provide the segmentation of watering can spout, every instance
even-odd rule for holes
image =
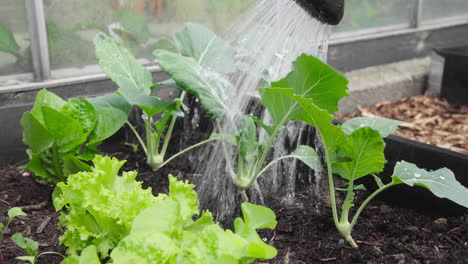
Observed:
[[[298,4],[305,10],[313,17],[324,23],[332,25],[337,25],[342,20],[344,12],[344,0],[293,0]]]

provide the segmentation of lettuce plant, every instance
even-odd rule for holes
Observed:
[[[365,206],[377,195],[383,191],[395,185],[404,184],[411,186],[420,186],[429,190],[435,195],[442,198],[446,198],[468,208],[468,189],[462,186],[455,178],[454,174],[449,169],[445,168],[434,171],[427,171],[405,161],[398,162],[394,169],[391,182],[384,184],[376,174],[382,172],[386,162],[384,154],[385,145],[383,138],[394,132],[398,127],[398,122],[386,119],[356,118],[348,121],[341,126],[332,124],[333,117],[332,113],[337,110],[338,101],[346,91],[345,83],[330,82],[330,77],[338,73],[330,68],[329,72],[311,65],[297,63],[307,57],[302,56],[296,61],[294,70],[284,79],[273,84],[268,88],[260,88],[263,104],[272,114],[274,121],[277,116],[283,116],[283,109],[295,109],[289,112],[291,120],[302,121],[316,128],[319,132],[325,154],[325,166],[328,175],[329,187],[334,223],[341,234],[349,243],[353,247],[358,247],[351,235],[352,230]],[[359,187],[355,185],[355,180],[372,174],[378,187],[359,207],[350,220],[351,210],[354,206],[355,190]],[[338,208],[334,193],[337,189],[334,184],[333,173],[341,176],[347,183],[347,195],[341,207],[341,215],[338,214]],[[306,81],[314,72],[322,77],[317,82],[323,84],[323,86],[312,85]],[[304,87],[316,92],[310,96],[306,96],[298,91],[298,87]],[[314,90],[320,87],[324,88],[320,90]],[[317,165],[316,170],[322,170]],[[307,61],[314,61],[310,57]]]
[[[89,245],[95,245],[101,257],[104,258],[108,256],[110,250],[116,246],[122,238],[129,234],[132,222],[139,213],[152,205],[158,199],[152,195],[151,189],[143,190],[140,182],[135,181],[137,172],[125,172],[119,177],[118,172],[125,162],[109,157],[96,156],[93,160],[94,165],[91,171],[83,171],[69,176],[68,181],[58,183],[53,195],[53,202],[56,210],[66,209],[67,213],[63,212],[59,219],[59,224],[66,227],[66,231],[60,238],[60,242],[67,247],[67,255],[76,255]]]
[[[60,240],[68,248],[67,252],[70,256],[62,263],[100,263],[110,256],[113,263],[250,263],[259,258],[273,258],[276,254],[276,249],[266,244],[257,233],[257,229],[268,228],[273,229],[276,225],[275,215],[270,209],[246,203],[242,205],[243,219],[239,218],[234,221],[235,232],[224,230],[214,221],[211,213],[205,210],[196,221],[192,218],[199,214],[199,202],[193,185],[177,180],[174,176],[169,176],[169,195],[161,194],[155,197],[151,194],[151,189],[143,190],[140,182],[135,182],[136,172],[124,172],[122,176],[116,175],[124,162],[106,157],[95,156],[93,172],[81,172],[70,176],[67,183],[58,184],[54,197],[54,204],[57,210],[65,208],[68,214],[62,213],[59,223],[67,228]]]
[[[155,170],[160,168],[178,156],[192,149],[215,140],[217,138],[211,138],[181,151],[170,158],[166,159],[166,153],[169,146],[173,130],[177,117],[182,115],[180,108],[186,93],[183,91],[179,98],[173,102],[166,102],[155,96],[150,95],[153,88],[157,88],[163,84],[159,84],[153,85],[151,73],[138,63],[136,59],[127,49],[117,42],[104,34],[100,34],[95,38],[96,55],[102,68],[106,73],[119,87],[116,94],[107,95],[92,99],[93,104],[98,107],[107,106],[111,106],[129,112],[132,106],[136,106],[140,108],[143,113],[142,117],[145,122],[145,142],[136,130],[131,123],[127,121],[127,124],[135,135],[147,157],[147,163]],[[186,36],[191,33],[178,32],[176,40],[180,49],[187,46],[194,46],[195,44],[186,41]],[[158,113],[160,118],[154,118]]]
[[[44,89],[39,92],[32,110],[24,113],[21,120],[21,124],[23,128],[23,142],[29,147],[27,151],[30,161],[23,167],[32,171],[35,177],[54,183],[57,183],[66,179],[68,175],[83,170],[91,169],[87,163],[99,152],[97,148],[105,139],[113,135],[124,123],[127,115],[118,109],[108,107],[97,109],[85,99],[73,99],[66,101],[54,94]]]

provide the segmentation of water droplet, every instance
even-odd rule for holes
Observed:
[[[419,177],[422,175],[419,173],[414,173],[414,176],[418,178]]]
[[[408,168],[404,168],[404,171],[408,171]]]
[[[360,125],[361,129],[362,127],[366,127],[368,125],[361,123]]]
[[[444,180],[446,178],[443,176],[439,176],[441,177],[439,178]]]

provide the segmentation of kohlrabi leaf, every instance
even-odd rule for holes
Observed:
[[[300,145],[296,150],[289,155],[290,156],[299,160],[315,171],[321,171],[323,170],[320,159],[317,153],[312,147],[304,145]]]
[[[119,79],[119,82],[121,85],[117,92],[121,95],[132,105],[137,105],[150,117],[158,113],[166,111],[172,112],[178,110],[177,103],[164,101],[157,97],[149,95],[142,90],[135,87],[133,83],[126,79]]]
[[[311,98],[313,102],[318,108],[326,110],[331,114],[338,111],[338,103],[340,99],[348,95],[347,90],[348,81],[344,76],[329,66],[325,63],[314,57],[309,55],[303,54],[296,59],[293,63],[293,70],[283,79],[277,82],[271,82],[271,88],[294,88],[294,94],[307,98]]]
[[[224,113],[230,107],[230,103],[233,99],[232,94],[234,88],[232,84],[225,75],[219,73],[206,68],[205,68],[192,58],[187,57],[174,53],[162,50],[157,50],[155,55],[160,65],[176,82],[180,88],[195,95],[199,98],[204,109],[209,115],[216,119],[221,117]]]
[[[8,29],[5,25],[1,24],[0,25],[0,52],[4,52],[12,54],[16,56],[20,53],[20,48],[16,41],[16,40],[11,30]]]
[[[132,109],[132,105],[127,102],[124,97],[115,93],[111,93],[109,94],[108,94],[92,98],[88,98],[87,100],[93,104],[95,108],[100,109],[98,108],[103,108],[112,107],[118,109],[122,111],[128,115]]]
[[[50,134],[54,138],[55,142],[54,144],[66,151],[68,151],[80,145],[86,141],[86,137],[80,124],[79,121],[57,111],[52,108],[47,106],[43,106],[42,110],[44,117],[44,122],[47,129]]]
[[[35,256],[38,254],[39,248],[39,243],[29,238],[25,237],[24,237],[22,233],[15,233],[11,238],[14,243],[21,248],[25,249],[27,255],[30,256]]]
[[[290,120],[305,122],[314,127],[319,129],[321,134],[325,141],[324,143],[327,147],[329,152],[334,151],[339,144],[344,141],[346,136],[341,128],[332,124],[333,116],[328,111],[321,109],[314,104],[312,99],[305,98],[295,94],[293,89],[277,88],[259,88],[260,92],[262,95],[262,104],[267,108],[274,119],[283,120],[284,116],[288,116]],[[288,106],[295,104],[293,108]],[[279,123],[276,120],[275,123]]]
[[[222,73],[227,73],[235,70],[234,61],[233,62],[234,51],[226,42],[204,26],[197,24],[188,23],[183,29],[175,33],[174,39],[179,52],[184,56],[194,58],[198,63],[204,67],[212,69]]]
[[[79,122],[85,136],[89,135],[93,130],[96,124],[97,119],[95,107],[85,99],[70,99],[62,108],[60,112],[75,120]]]
[[[96,52],[96,55],[102,68],[111,79],[122,88],[128,83],[132,83],[132,88],[135,88],[139,90],[143,93],[149,95],[151,91],[150,87],[152,84],[152,78],[151,73],[138,63],[134,56],[122,45],[111,38],[104,34],[98,34],[94,40]]]
[[[21,208],[17,207],[12,207],[14,208],[9,209],[7,214],[8,214],[9,221],[10,221],[16,217],[19,216],[26,216],[27,214],[23,212]]]
[[[429,171],[422,169],[411,163],[405,161],[401,161],[396,164],[393,174],[393,183],[396,184],[403,183],[412,186],[417,185],[425,188],[431,191],[435,196],[442,198],[446,198],[456,203],[468,208],[468,189],[459,183],[456,179],[454,174],[451,170],[444,168],[434,171]]]
[[[254,122],[250,117],[246,116],[242,119],[242,125],[239,137],[239,143],[238,141],[239,150],[239,154],[245,159],[251,160],[252,158],[252,154],[256,154],[257,146],[257,136],[256,127]]]
[[[93,131],[89,137],[89,141],[88,144],[91,145],[98,143],[108,138],[113,135],[124,125],[127,120],[127,114],[119,109],[110,107],[106,107],[104,108],[100,108],[96,109],[97,119],[96,125]]]
[[[266,124],[261,120],[253,115],[249,114],[250,115],[246,115],[251,118],[255,123],[266,131],[268,135],[272,136],[275,130],[273,126],[270,126]]]
[[[382,137],[386,137],[392,134],[398,130],[398,127],[401,122],[395,120],[383,118],[374,118],[362,117],[358,117],[349,120],[345,122],[342,126],[343,131],[348,135],[352,134],[355,131],[361,128],[365,127],[369,127],[379,132]]]
[[[22,117],[20,123],[23,128],[23,143],[29,147],[33,153],[39,153],[44,151],[52,146],[54,142],[54,138],[50,134],[36,118],[31,112],[24,112]]]
[[[60,111],[62,107],[66,104],[66,101],[65,101],[58,96],[51,92],[49,92],[45,89],[41,89],[36,97],[35,103],[31,111],[32,115],[41,123],[44,124],[44,121],[42,109],[43,106],[47,106],[57,111]]]
[[[348,162],[333,162],[333,171],[348,180],[354,180],[367,175],[380,172],[382,171],[386,162],[384,152],[385,144],[379,132],[368,127],[364,127],[354,131],[338,148],[338,153],[343,156],[348,157],[352,160]]]

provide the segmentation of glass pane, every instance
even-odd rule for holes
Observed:
[[[407,0],[347,0],[345,3],[345,14],[341,23],[335,28],[335,32],[352,31],[371,28],[389,26],[402,24],[403,25],[408,25],[410,7],[412,6],[411,1]]]
[[[152,60],[152,52],[158,48],[170,48],[174,45],[171,43],[173,33],[182,28],[184,23],[189,22],[201,23],[218,32],[222,32],[237,16],[251,6],[256,0],[126,0],[45,0],[45,10],[47,22],[50,58],[52,69],[75,68],[76,73],[83,74],[93,70],[98,71],[99,67],[86,65],[96,64],[93,45],[92,41],[98,32],[104,32],[121,42],[139,58],[148,61]]]
[[[2,0],[0,11],[0,77],[13,74],[31,72],[32,70],[32,64],[30,50],[30,43],[25,5],[25,1],[15,0]],[[0,78],[0,85],[12,85],[16,83],[10,77],[8,81],[2,81],[3,78]]]
[[[449,17],[454,16],[468,16],[468,0],[423,0],[422,20],[425,21]]]

